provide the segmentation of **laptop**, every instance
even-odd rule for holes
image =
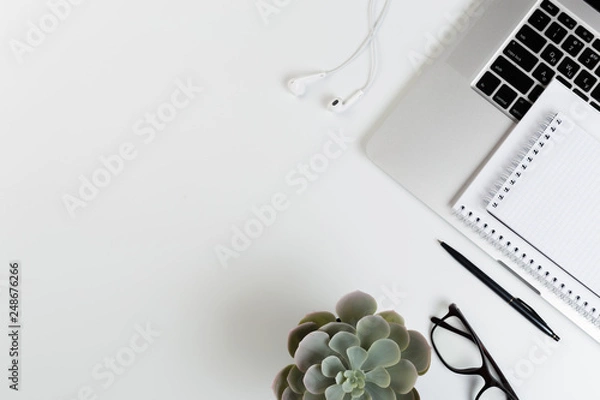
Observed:
[[[416,197],[465,234],[468,229],[452,212],[452,205],[503,140],[523,117],[552,80],[559,80],[575,94],[585,100],[591,109],[600,111],[600,0],[473,0],[454,26],[440,27],[433,53],[418,55],[428,63],[391,106],[368,140],[366,150],[369,158]],[[477,243],[487,251],[485,245]]]

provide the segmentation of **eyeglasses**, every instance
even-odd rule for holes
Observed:
[[[504,397],[509,400],[519,400],[516,394],[492,357],[461,312],[455,304],[450,304],[448,313],[442,318],[432,317],[431,320],[434,324],[431,333],[431,339],[434,350],[444,365],[455,373],[463,375],[477,375],[483,378],[484,386],[478,393],[474,400],[500,399]]]

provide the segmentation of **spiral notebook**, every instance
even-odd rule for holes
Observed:
[[[550,123],[527,153],[517,164],[508,178],[504,180],[486,209],[493,216],[596,294],[600,292],[600,141],[574,124],[567,116],[559,113]]]
[[[600,115],[558,82],[553,82],[526,116],[498,148],[453,206],[456,215],[492,244],[503,255],[507,264],[538,289],[542,295],[600,343]]]

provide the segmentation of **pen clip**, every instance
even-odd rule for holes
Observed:
[[[533,315],[534,315],[536,319],[537,319],[542,323],[547,326],[547,324],[535,310],[529,306],[529,305],[519,298],[515,298],[514,301],[518,303],[526,309]]]

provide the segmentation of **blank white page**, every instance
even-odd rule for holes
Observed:
[[[595,293],[600,295],[600,143],[597,138],[581,129],[562,114],[558,114],[503,183],[486,209],[492,215]]]

